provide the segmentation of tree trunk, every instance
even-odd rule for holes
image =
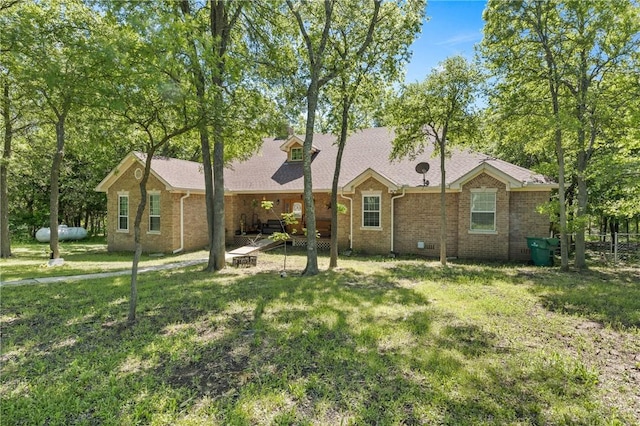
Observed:
[[[215,256],[214,233],[214,195],[213,174],[211,156],[209,137],[206,123],[203,123],[200,127],[200,134],[205,184],[205,193],[206,213],[208,229],[209,253],[207,266],[205,270],[212,273],[215,269]]]
[[[559,215],[561,258],[561,271],[568,271],[569,267],[568,263],[569,243],[567,232],[566,201],[565,196],[565,166],[564,151],[562,141],[562,130],[560,126],[560,111],[558,93],[557,77],[555,73],[555,68],[547,50],[548,80],[549,88],[551,97],[555,131],[554,129],[555,150],[557,158],[558,170],[558,181]]]
[[[132,266],[132,270],[130,288],[130,300],[128,316],[128,322],[131,323],[135,322],[136,317],[137,301],[137,282],[138,266],[142,251],[142,247],[140,241],[140,229],[138,223],[137,228],[134,224],[134,229],[135,247],[134,256]]]
[[[578,147],[576,172],[577,188],[577,200],[575,250],[575,265],[578,270],[583,270],[587,268],[585,254],[586,247],[585,242],[585,222],[587,211],[587,204],[588,200],[586,171],[589,155],[586,145],[586,136],[588,124],[586,115],[587,103],[587,94],[589,87],[587,56],[587,52],[583,50],[580,53],[579,81],[575,95],[577,99],[576,110],[576,117],[578,122],[577,137],[577,143]],[[595,132],[591,132],[592,138],[591,146],[595,137]],[[581,20],[581,29],[584,30],[584,21]]]
[[[311,152],[313,141],[315,119],[315,115],[319,94],[318,73],[318,69],[313,69],[310,84],[307,93],[307,114],[305,138],[303,148],[304,199],[305,223],[307,231],[307,262],[302,274],[304,276],[318,275],[316,228],[315,206],[312,189]]]
[[[224,139],[222,133],[221,125],[218,121],[213,129],[214,135],[213,184],[214,188],[213,195],[213,207],[214,211],[213,218],[213,238],[212,242],[214,257],[214,270],[219,270],[224,269],[226,265],[225,256],[225,229],[224,176]],[[222,83],[219,88],[219,97],[222,98]],[[221,98],[219,108],[223,107]],[[222,109],[215,108],[218,113]]]
[[[225,123],[223,118],[225,105],[224,100],[226,66],[225,62],[227,47],[231,39],[231,30],[241,10],[242,6],[238,4],[233,17],[229,16],[228,2],[211,0],[209,22],[213,43],[214,63],[212,73],[212,83],[214,92],[214,110],[213,137],[214,143],[213,156],[213,192],[212,203],[213,215],[212,219],[213,227],[211,238],[210,258],[208,268],[213,267],[214,270],[220,270],[226,267],[225,254],[224,170],[224,153],[225,147],[222,129]]]
[[[65,124],[66,114],[61,114],[56,123],[56,151],[53,158],[53,162],[51,171],[50,188],[50,243],[51,257],[55,259],[59,258],[59,248],[58,243],[59,239],[58,230],[59,191],[59,176],[64,154],[65,132]]]
[[[552,112],[554,123],[554,139],[558,168],[558,178],[559,218],[561,253],[561,271],[568,271],[569,268],[568,263],[569,244],[567,236],[567,225],[565,191],[565,176],[564,151],[562,141],[562,136],[561,120],[559,100],[559,93],[560,80],[553,50],[549,39],[545,30],[546,24],[541,7],[545,3],[535,3],[535,28],[544,52],[544,56],[546,67],[545,74],[545,79],[549,89],[549,93],[551,100]]]
[[[579,151],[577,160],[578,166],[576,171],[577,185],[577,207],[576,218],[575,255],[575,267],[580,270],[587,269],[586,260],[585,225],[586,213],[588,198],[586,176],[587,156],[584,151]]]
[[[555,141],[558,166],[558,182],[559,186],[558,190],[559,206],[559,216],[561,255],[561,271],[568,271],[569,267],[568,262],[569,244],[567,232],[566,204],[565,195],[565,178],[564,174],[565,170],[564,159],[564,152],[562,144],[562,132],[560,128],[556,128],[555,132]]]
[[[4,146],[2,160],[0,163],[0,258],[9,258],[11,255],[11,247],[9,226],[8,211],[9,208],[7,180],[8,174],[8,170],[11,154],[11,147],[13,131],[10,113],[10,103],[9,84],[8,79],[4,79],[3,90],[3,99],[2,110],[3,122],[5,127],[4,136]]]
[[[446,184],[445,159],[446,129],[442,135],[442,139],[438,143],[440,151],[441,184],[440,189],[440,262],[443,266],[447,266],[447,231],[446,208]]]
[[[343,106],[341,118],[341,127],[338,142],[338,149],[336,157],[334,173],[332,184],[331,199],[331,225],[330,248],[330,258],[329,269],[337,267],[338,251],[338,238],[337,234],[338,228],[338,221],[337,194],[343,153],[346,144],[348,125],[348,114],[351,103],[349,98],[346,95],[343,99]]]
[[[150,172],[152,158],[154,154],[155,150],[151,149],[147,154],[144,173],[139,185],[141,198],[137,208],[136,215],[134,221],[134,236],[135,248],[132,266],[130,294],[130,300],[128,318],[128,322],[132,323],[136,320],[137,297],[137,281],[138,267],[142,252],[141,237],[141,231],[140,227],[143,215],[146,207],[147,191],[146,186]]]
[[[198,126],[200,138],[205,185],[205,199],[207,226],[209,249],[208,261],[205,271],[211,272],[215,271],[216,249],[214,234],[215,222],[214,191],[213,174],[208,126],[207,120],[203,120]],[[191,66],[198,103],[198,109],[202,118],[206,116],[206,107],[205,92],[206,82],[204,74],[200,65],[200,55],[198,55],[198,50],[191,33],[188,33],[188,39],[192,50]],[[185,0],[180,2],[181,11],[185,17],[191,17],[191,11],[189,1]]]

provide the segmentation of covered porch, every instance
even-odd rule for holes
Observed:
[[[304,207],[303,197],[301,193],[258,193],[256,194],[237,194],[225,196],[226,214],[226,240],[228,245],[239,246],[249,244],[257,238],[270,236],[275,232],[282,232],[280,221],[282,213],[293,213],[299,224],[285,226],[285,230],[291,235],[291,241],[294,246],[306,244],[303,228],[306,228],[306,213]],[[316,230],[320,234],[319,247],[325,243],[320,244],[321,240],[327,240],[326,247],[333,231],[331,227],[331,212],[330,193],[314,193],[315,204]],[[272,201],[273,209],[268,211],[262,208],[262,201]]]

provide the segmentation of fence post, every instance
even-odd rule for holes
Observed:
[[[618,258],[618,232],[615,232],[613,236],[614,250],[614,264],[616,264],[617,266]]]
[[[609,256],[614,253],[614,246],[613,242],[614,238],[613,232],[611,235],[610,244],[610,249],[605,257],[605,260],[606,258],[608,263],[608,256]],[[606,236],[606,232],[604,238],[606,242],[606,240],[607,234]]]

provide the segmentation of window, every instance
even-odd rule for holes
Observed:
[[[293,161],[302,161],[303,159],[303,148],[301,147],[295,147],[290,149],[290,160]]]
[[[128,228],[129,210],[129,199],[128,195],[118,195],[118,220],[117,231],[128,231],[129,227]]]
[[[291,213],[293,213],[294,218],[298,219],[302,219],[303,205],[303,204],[304,203],[296,201],[292,203],[292,209]]]
[[[496,230],[495,218],[496,216],[496,191],[471,192],[471,231],[488,232],[492,232]]]
[[[362,226],[366,228],[380,228],[380,213],[381,195],[371,195],[363,194],[363,209]]]
[[[149,196],[149,231],[154,232],[160,232],[160,193],[151,193]]]

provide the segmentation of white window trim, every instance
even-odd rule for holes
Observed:
[[[469,220],[470,218],[468,234],[477,234],[494,235],[498,234],[497,229],[497,188],[484,188],[476,188],[470,189],[470,194],[477,193],[495,193],[494,200],[493,211],[494,217],[493,230],[481,230],[471,229],[472,223],[473,223],[472,218],[473,213],[483,213],[481,212],[474,212],[472,209],[473,205],[472,198],[471,194],[470,199]],[[484,213],[488,213],[488,211]]]
[[[362,191],[361,196],[361,225],[360,230],[374,230],[379,231],[383,229],[382,226],[382,191]],[[379,216],[379,226],[365,226],[364,223],[365,208],[364,210],[365,202],[364,197],[379,197],[379,208],[378,212]]]
[[[147,234],[159,235],[162,232],[159,230],[151,230],[151,217],[159,217],[160,219],[162,216],[162,209],[160,210],[160,214],[158,215],[154,215],[152,216],[151,211],[151,196],[156,195],[159,197],[159,202],[161,202],[161,191],[155,190],[150,190],[152,191],[148,191],[149,208],[148,221],[148,227]],[[162,226],[160,226],[160,229],[162,229]]]
[[[303,147],[299,146],[295,146],[290,149],[290,161],[297,162],[303,161],[303,157],[304,153],[303,152]],[[300,150],[301,157],[299,159],[295,159],[293,158],[293,154],[294,150]]]
[[[128,191],[121,191],[117,193],[118,198],[117,205],[117,209],[116,232],[119,233],[129,233],[129,226],[130,220],[129,216],[130,210],[130,202],[129,195]],[[120,228],[120,218],[125,216],[120,215],[120,208],[121,198],[127,198],[127,229]]]

